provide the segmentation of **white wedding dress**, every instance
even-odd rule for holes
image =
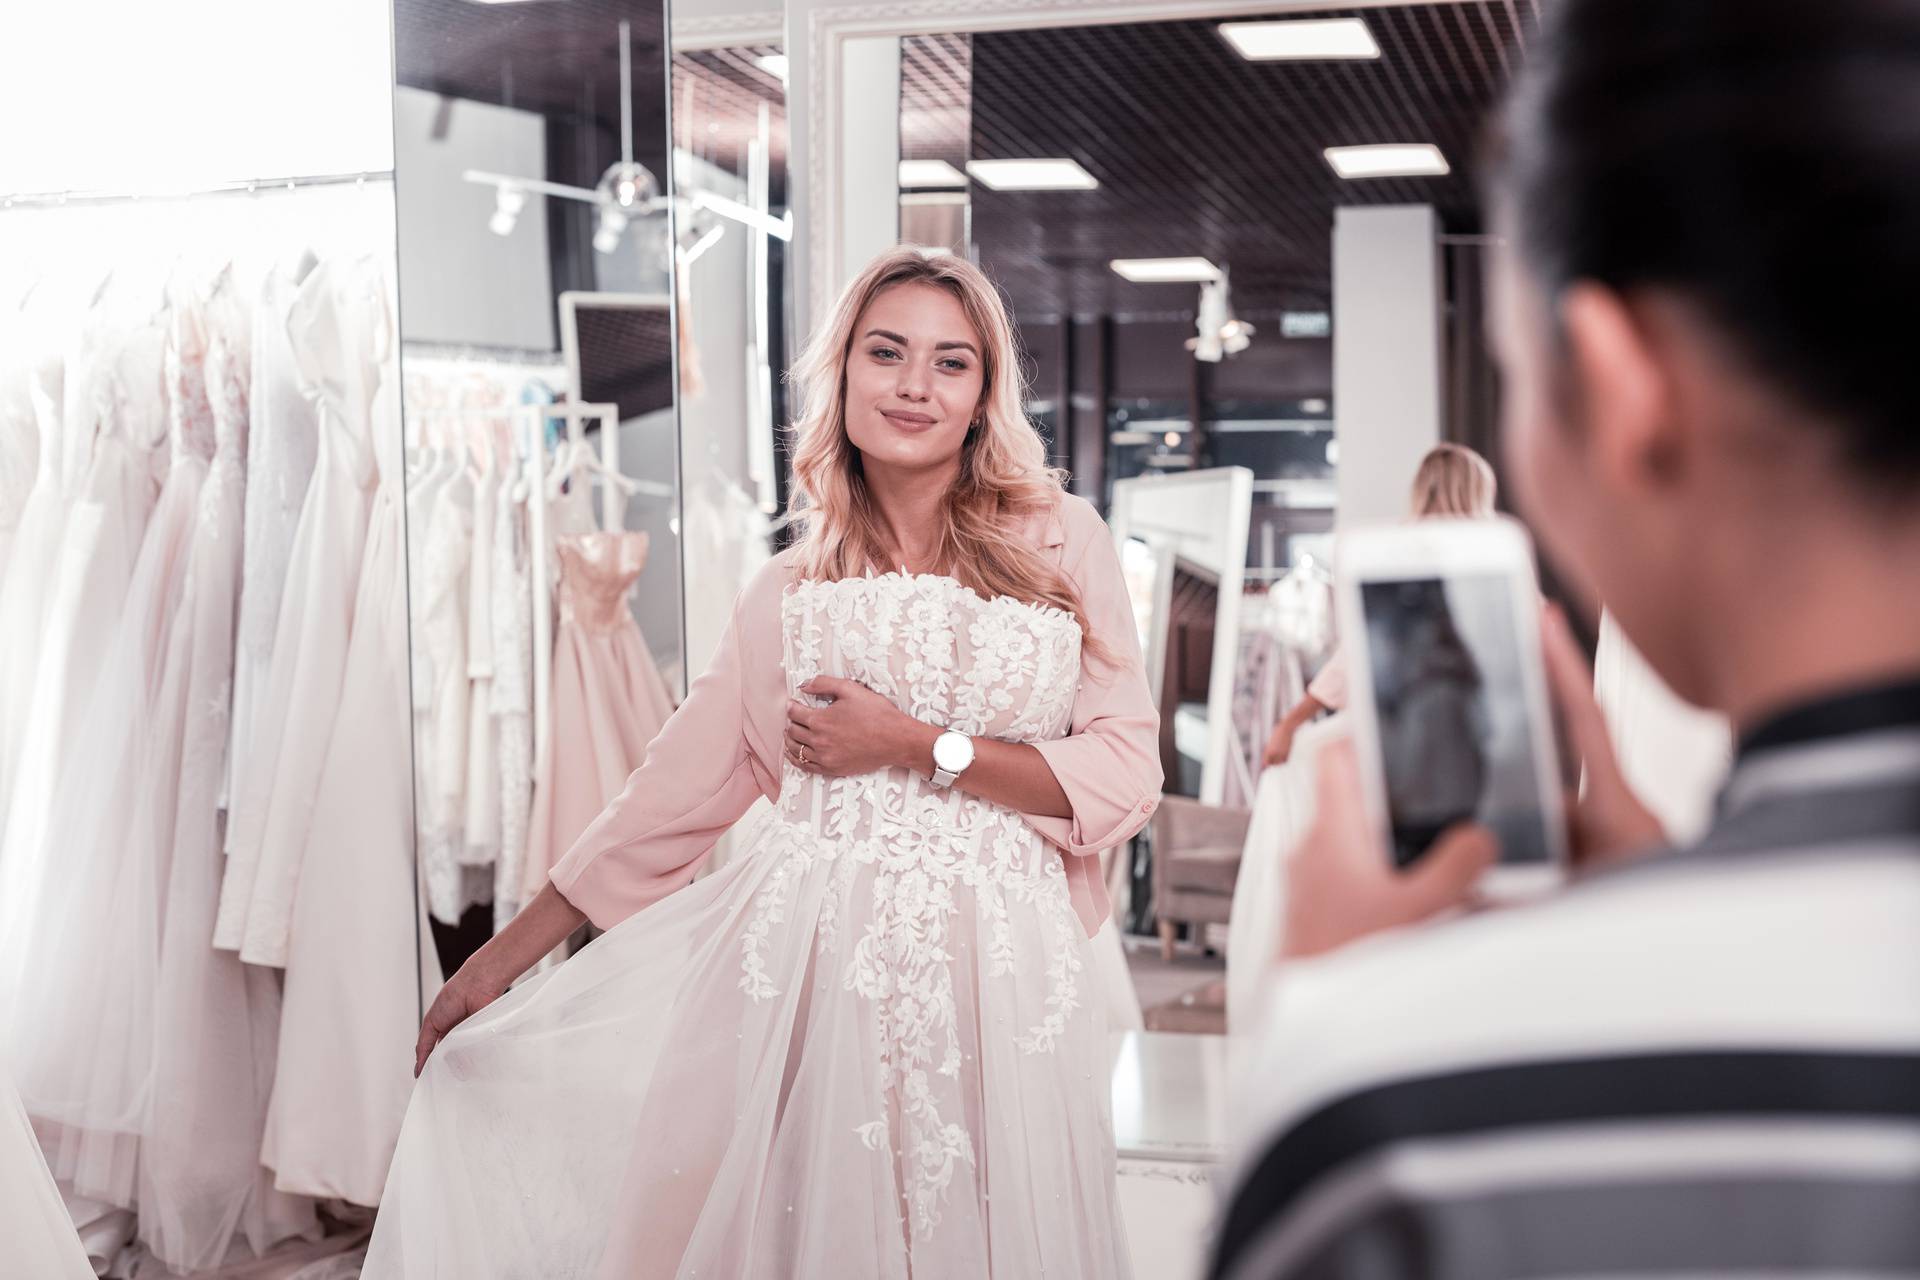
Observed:
[[[413,1095],[364,1274],[367,1280],[437,1277],[661,1277],[904,1280],[1114,1280],[1130,1272],[1116,1195],[1103,1004],[1058,853],[1016,812],[899,769],[828,781],[787,765],[775,814],[727,867],[641,912],[467,1021],[437,1048]],[[889,575],[791,587],[781,610],[788,691],[821,673],[855,678],[909,709],[950,687],[954,714],[989,737],[1032,742],[1065,734],[1079,674],[1079,627],[1069,614],[1004,598],[988,601],[947,579]]]
[[[40,1150],[27,1115],[0,1062],[0,1233],[7,1275],[40,1280],[89,1280],[95,1273]]]

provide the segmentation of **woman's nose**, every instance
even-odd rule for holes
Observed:
[[[897,393],[903,398],[914,400],[923,400],[927,398],[926,378],[924,370],[919,369],[910,363],[901,364],[897,384]]]

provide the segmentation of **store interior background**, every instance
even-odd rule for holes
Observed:
[[[1262,0],[988,0],[967,6],[751,0],[396,0],[266,6],[211,0],[179,12],[105,0],[9,15],[23,57],[0,84],[5,119],[45,121],[0,142],[0,297],[61,277],[81,296],[106,266],[153,279],[229,258],[255,276],[296,240],[383,257],[396,284],[400,345],[391,357],[409,466],[438,452],[491,451],[505,475],[564,470],[601,530],[646,535],[645,563],[627,600],[663,689],[676,701],[709,660],[739,581],[781,544],[787,501],[784,371],[837,289],[875,252],[902,241],[972,256],[1006,291],[1028,357],[1029,413],[1070,482],[1121,529],[1156,532],[1197,584],[1152,597],[1170,788],[1208,811],[1212,894],[1238,912],[1278,909],[1234,880],[1259,793],[1258,742],[1233,737],[1242,633],[1271,623],[1275,583],[1324,589],[1338,527],[1400,517],[1416,462],[1433,443],[1458,440],[1498,461],[1496,380],[1481,331],[1488,228],[1476,191],[1478,133],[1538,22],[1538,0],[1466,0],[1340,8]],[[1223,1149],[1232,924],[1227,911],[1164,931],[1154,911],[1156,825],[1109,867],[1137,1009],[1114,1063],[1124,1190],[1140,1213],[1140,1275],[1189,1275],[1206,1211],[1206,1172]],[[421,638],[446,631],[455,602],[435,592],[410,487],[407,556],[413,715],[395,722],[414,750],[414,886],[394,888],[375,981],[423,998],[498,927],[512,872],[454,866],[434,908],[432,851],[448,834],[421,743],[440,731],[421,697],[447,665],[422,665]],[[1255,60],[1236,50],[1221,24],[1303,19],[1361,22],[1377,57]],[[1445,173],[1349,178],[1334,171],[1327,147],[1431,143]],[[1703,814],[1714,765],[1693,776],[1641,772],[1677,828]],[[1112,265],[1120,259],[1202,259],[1207,280],[1130,281]],[[992,161],[1070,161],[1066,186],[1029,190],[993,175]],[[540,663],[530,704],[537,769],[576,768],[544,729]],[[1293,643],[1296,683],[1326,658],[1332,635]],[[548,402],[611,405],[611,416],[554,414]],[[415,950],[414,918],[428,920],[431,946]],[[652,186],[618,185],[629,160]],[[1603,670],[1633,659],[1602,643]]]

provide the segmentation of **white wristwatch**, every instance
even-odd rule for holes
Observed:
[[[929,779],[934,785],[944,788],[949,786],[973,762],[974,749],[971,737],[950,729],[938,735],[933,746],[933,756],[935,768]]]

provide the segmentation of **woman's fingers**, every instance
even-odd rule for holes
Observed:
[[[814,677],[799,687],[801,692],[817,697],[826,697],[836,699],[847,696],[866,687],[857,682],[839,677],[820,675]]]
[[[783,748],[790,763],[806,772],[821,772],[821,762],[812,751],[814,744],[797,736],[791,727],[783,739]]]
[[[414,1074],[417,1079],[431,1053],[441,1039],[461,1020],[461,1016],[453,1011],[446,1002],[448,991],[453,989],[451,982],[429,1008],[416,1042],[416,1060]]]

